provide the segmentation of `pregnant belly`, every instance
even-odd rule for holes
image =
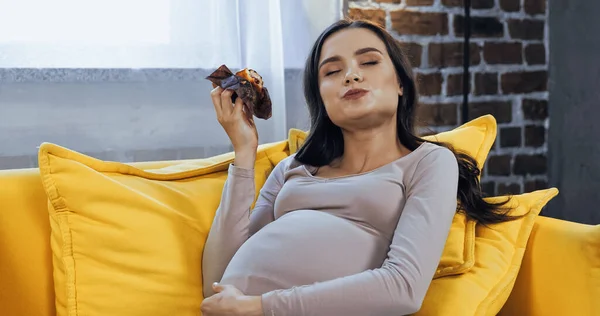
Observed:
[[[285,289],[294,286],[305,285],[351,275],[370,269],[381,267],[390,243],[376,233],[365,229],[357,224],[347,220],[324,212],[304,210],[300,210],[286,214],[263,228],[246,241],[232,259],[225,272],[221,283],[234,285],[248,295],[257,295],[276,289]]]

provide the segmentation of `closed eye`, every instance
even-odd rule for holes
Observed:
[[[327,76],[332,75],[339,72],[339,70],[335,70],[333,71],[328,72],[324,75]]]
[[[379,64],[379,61],[372,61],[368,62],[362,63],[362,65],[369,65],[367,66]],[[329,76],[334,74],[340,72],[340,70],[334,70],[325,73],[325,76]]]

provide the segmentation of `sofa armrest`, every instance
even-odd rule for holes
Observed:
[[[47,198],[43,189],[38,169],[20,169],[18,170],[0,170],[0,315],[31,315],[50,316],[55,315],[54,300],[54,292],[52,274],[52,258],[49,239],[50,235],[50,229],[47,208]]]
[[[526,249],[521,268],[512,292],[507,302],[499,315],[600,315],[600,225],[587,225],[540,216],[535,224]]]

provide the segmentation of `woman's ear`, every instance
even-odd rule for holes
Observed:
[[[399,86],[398,89],[398,94],[399,96],[403,96],[403,90],[401,86]]]

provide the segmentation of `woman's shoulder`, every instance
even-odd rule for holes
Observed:
[[[421,156],[423,158],[427,156],[434,157],[445,157],[446,159],[449,157],[455,157],[453,151],[448,148],[444,146],[429,142],[425,142],[420,146],[422,147],[422,151]]]
[[[292,177],[297,176],[305,176],[311,171],[310,166],[304,164],[295,158],[295,154],[291,154],[280,161],[275,165],[270,175],[278,179],[278,181],[282,184],[286,182]]]
[[[432,168],[444,170],[444,168],[454,168],[458,166],[458,162],[455,153],[447,147],[429,142],[425,142],[416,150],[413,153],[420,151],[415,159],[417,160],[416,169],[427,169]]]
[[[414,167],[420,166],[423,162],[427,163],[429,161],[441,159],[446,160],[455,157],[454,153],[449,149],[443,146],[436,144],[428,142],[424,142],[415,149],[408,154],[398,160],[397,162],[405,166],[410,165]]]
[[[278,172],[285,173],[293,169],[295,169],[304,165],[294,157],[296,157],[296,154],[294,153],[283,159],[275,166],[275,170],[276,169],[280,171]]]

